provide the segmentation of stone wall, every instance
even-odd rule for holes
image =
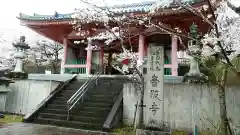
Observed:
[[[5,106],[5,111],[11,113],[26,115],[28,113],[32,112],[37,106],[40,103],[58,86],[60,82],[53,81],[33,80],[20,80],[16,81],[8,87],[10,90],[7,94],[7,98]]]
[[[213,127],[214,124],[216,127],[220,120],[219,104],[217,87],[208,85],[195,85],[176,83],[168,84],[170,83],[165,83],[164,86],[164,101],[163,99],[164,105],[164,123],[168,125],[173,129],[191,129],[195,124],[202,130]],[[134,85],[130,83],[124,85],[124,92],[123,97],[124,101],[123,108],[124,112],[123,113],[123,121],[125,125],[132,125],[134,117],[135,107],[136,102],[139,101],[140,93],[136,91]],[[228,86],[226,90],[226,94],[228,115],[232,120],[233,126],[234,124],[234,129],[238,128],[240,124],[240,116],[239,118],[240,110],[240,86]],[[146,114],[150,110],[151,106],[146,106],[144,109],[144,117]],[[144,118],[144,123],[148,125],[148,121]],[[138,120],[138,115],[135,119]],[[156,111],[162,111],[161,109]],[[148,96],[144,98],[149,98]]]

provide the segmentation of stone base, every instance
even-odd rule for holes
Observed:
[[[28,77],[28,73],[20,72],[11,72],[7,74],[5,74],[5,77],[13,79],[27,79]]]
[[[202,73],[196,74],[188,73],[186,74],[185,74],[183,78],[183,82],[196,83],[203,83],[208,81],[208,77],[206,76]]]
[[[149,130],[137,129],[136,131],[136,135],[170,135],[170,132],[157,131]]]

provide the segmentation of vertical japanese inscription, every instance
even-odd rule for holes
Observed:
[[[153,115],[156,115],[156,112],[160,109],[156,103],[154,101],[150,109],[152,111]]]
[[[156,46],[152,45],[149,49],[148,58],[149,59],[148,66],[149,71],[146,75],[147,79],[146,78],[147,82],[146,89],[148,92],[147,97],[148,95],[148,100],[147,104],[149,111],[148,120],[150,115],[150,117],[155,117],[156,120],[160,122],[162,118],[158,119],[160,115],[161,118],[162,112],[159,110],[162,110],[163,106],[163,69],[164,65],[163,58],[163,52],[164,48],[161,46]]]
[[[162,54],[161,53],[163,48],[158,48],[153,54],[155,57],[155,61],[154,59],[155,63],[155,69],[156,71],[160,71],[161,69],[161,60],[162,60],[161,56]]]
[[[150,93],[150,97],[153,99],[157,99],[158,97],[158,90],[151,90]]]
[[[151,79],[150,82],[152,86],[153,87],[157,87],[159,82],[161,81],[158,80],[158,76],[155,75],[157,74],[154,74]]]
[[[154,61],[153,63],[154,59],[154,55],[152,53],[151,56],[150,60],[151,64],[150,69],[152,71],[154,71]]]

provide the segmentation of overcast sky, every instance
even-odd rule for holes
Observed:
[[[81,5],[80,4],[80,0],[68,0],[70,1],[64,0],[1,0],[0,7],[0,15],[1,19],[0,24],[0,28],[7,27],[13,28],[19,26],[19,22],[16,18],[20,12],[31,15],[31,14],[35,13],[42,14],[52,14],[56,11],[60,13],[68,13],[73,12],[74,8],[77,8],[83,6]],[[114,4],[123,4],[141,2],[146,0],[105,0],[109,3]],[[240,5],[240,0],[231,0],[236,3]],[[153,0],[148,0],[146,1],[151,1]]]
[[[19,21],[16,18],[16,17],[20,12],[31,15],[31,14],[35,13],[42,14],[54,14],[55,10],[56,11],[60,13],[69,13],[74,11],[74,8],[77,8],[83,6],[81,5],[80,4],[80,0],[68,0],[70,1],[64,0],[1,0],[0,7],[0,16],[2,21],[0,21],[0,27],[3,27],[3,25],[6,25],[6,27],[13,27],[9,24],[16,26],[19,25]],[[106,0],[109,1],[113,4],[114,3],[118,4],[119,3],[123,3],[140,2],[144,0]]]

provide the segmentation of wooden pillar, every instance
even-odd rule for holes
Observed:
[[[139,61],[143,61],[144,59],[144,42],[145,44],[144,39],[145,39],[144,35],[140,34],[139,37],[139,44],[138,55],[138,59]]]
[[[88,47],[87,52],[86,65],[86,74],[91,74],[91,69],[92,55],[92,48],[91,50],[92,44],[92,40],[88,40],[88,42],[87,49]]]
[[[109,50],[108,55],[108,70],[107,70],[109,75],[110,73],[111,75],[112,69],[112,64],[111,66],[112,60],[112,54],[111,50]]]
[[[172,76],[178,76],[178,64],[177,49],[178,45],[176,36],[174,35],[172,35],[172,40],[171,49],[172,47],[171,52],[171,59],[172,69],[171,67],[172,71]]]
[[[61,63],[61,72],[60,70],[61,74],[64,74],[65,72],[65,66],[67,59],[67,49],[68,51],[67,46],[68,48],[67,43],[67,39],[65,36],[63,39],[63,49],[64,53]]]

